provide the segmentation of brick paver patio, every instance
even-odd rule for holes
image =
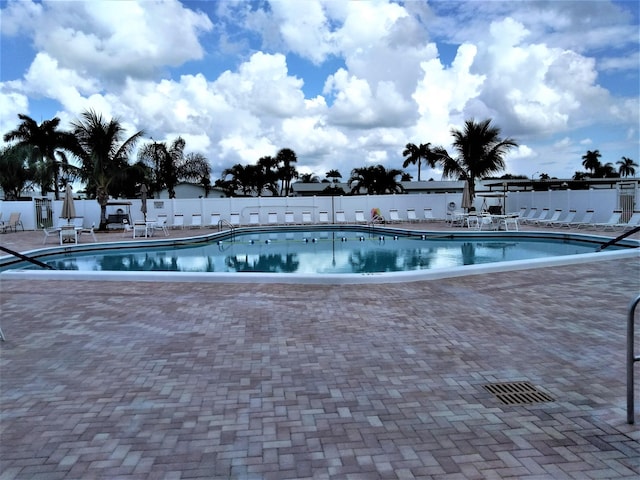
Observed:
[[[317,285],[19,281],[1,281],[1,325],[8,340],[0,345],[0,479],[157,479],[340,479],[637,478],[640,474],[640,433],[638,425],[626,425],[625,341],[627,305],[640,291],[638,259],[613,261],[402,284],[362,285]],[[483,387],[493,382],[528,381],[554,400],[531,405],[504,405]]]

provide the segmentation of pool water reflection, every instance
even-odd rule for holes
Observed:
[[[372,235],[365,231],[341,230],[327,231],[288,231],[238,234],[234,239],[189,246],[104,250],[98,252],[66,254],[43,260],[58,270],[103,271],[233,272],[296,273],[301,274],[394,272],[441,268],[497,262],[542,258],[595,252],[594,243],[572,241],[524,239],[506,237],[450,239],[384,234]]]

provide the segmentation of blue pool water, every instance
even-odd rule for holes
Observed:
[[[234,237],[194,245],[133,248],[120,244],[118,248],[107,248],[89,252],[72,252],[39,259],[59,270],[132,272],[137,271],[198,272],[249,272],[317,274],[364,273],[395,272],[455,267],[459,266],[563,256],[594,252],[597,246],[590,242],[546,240],[508,236],[500,237],[493,236],[452,239],[450,235],[424,234],[417,232],[411,235],[339,229],[338,230],[280,231],[238,234]],[[39,269],[29,263],[11,268]]]

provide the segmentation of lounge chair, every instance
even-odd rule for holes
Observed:
[[[478,230],[484,230],[482,229],[491,230],[495,230],[499,228],[499,224],[493,219],[492,215],[487,213],[483,213],[478,219]]]
[[[573,228],[581,229],[582,228],[588,228],[592,223],[592,219],[594,215],[594,210],[590,209],[591,210],[586,210],[586,211],[583,217],[578,221],[571,222],[569,226]]]
[[[278,217],[278,213],[276,212],[269,212],[267,217],[267,221],[268,225],[278,225],[279,222]]]
[[[17,231],[17,227],[20,226],[24,232],[24,227],[20,219],[20,212],[11,212],[9,220],[2,225],[3,232],[6,232],[8,230],[12,230],[15,232]]]
[[[640,211],[634,211],[632,215],[626,223],[621,224],[621,229],[622,227],[623,231],[627,231],[639,226],[640,226]]]
[[[311,212],[307,211],[303,211],[305,212],[302,212],[302,223],[305,224],[311,224],[312,222]]]
[[[434,218],[432,208],[424,208],[423,215],[425,221],[428,222],[435,221],[435,216]]]
[[[318,214],[318,223],[323,224],[327,224],[329,223],[329,219],[328,212],[326,211],[320,211]]]
[[[94,242],[97,242],[94,231],[95,227],[95,223],[93,223],[90,228],[85,228],[83,227],[78,230],[78,235],[80,239],[84,233],[86,235],[91,235],[92,238]]]
[[[251,226],[259,226],[260,224],[259,212],[250,212],[249,215],[249,221],[248,225]]]
[[[236,227],[240,226],[240,214],[238,213],[231,213],[229,222],[232,227]]]
[[[363,210],[356,210],[355,213],[355,219],[356,223],[367,223],[367,220],[365,219],[364,212]]]
[[[294,212],[288,211],[286,213],[285,211],[285,216],[284,221],[286,225],[291,225],[295,224]]]
[[[551,222],[550,226],[559,228],[560,227],[565,227],[569,228],[574,220],[577,213],[578,212],[574,209],[570,209],[566,216],[561,220],[556,220],[558,221]]]
[[[176,229],[177,228],[184,229],[184,215],[182,214],[174,214],[172,228]]]
[[[613,230],[620,226],[620,221],[622,214],[622,210],[614,210],[612,214],[606,222],[591,223],[590,227],[593,228],[598,229],[602,228],[603,231],[610,229]]]
[[[341,210],[335,212],[335,222],[339,224],[347,223],[346,221],[345,212]]]
[[[390,223],[400,223],[403,221],[402,220],[399,216],[398,210],[396,209],[390,209],[389,212],[389,219]]]
[[[562,209],[555,209],[553,214],[549,218],[543,219],[539,219],[536,223],[537,225],[544,226],[551,226],[552,222],[557,222],[562,214]]]
[[[531,220],[528,223],[536,225],[540,223],[539,222],[544,220],[547,219],[550,212],[550,208],[543,208],[538,217]]]
[[[220,221],[221,217],[220,213],[211,213],[210,217],[209,226],[212,227],[217,227]]]
[[[200,214],[192,214],[191,219],[191,223],[190,228],[202,228],[202,215]]]
[[[538,212],[537,207],[532,207],[526,217],[521,218],[520,223],[523,224],[527,224],[532,221],[536,218],[537,210]]]
[[[414,223],[418,221],[418,219],[416,215],[415,209],[411,208],[413,209],[408,209],[406,210],[407,214],[407,221],[411,223]]]

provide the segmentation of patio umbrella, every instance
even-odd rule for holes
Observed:
[[[146,222],[147,206],[147,188],[145,184],[142,184],[140,188],[141,198],[141,212],[143,213],[144,219]]]
[[[62,218],[66,218],[69,223],[76,215],[75,207],[73,199],[72,189],[70,184],[67,184],[63,201],[61,216]]]
[[[461,206],[464,210],[469,211],[473,205],[473,200],[471,197],[470,192],[469,185],[468,181],[465,181],[465,182],[462,195]]]

